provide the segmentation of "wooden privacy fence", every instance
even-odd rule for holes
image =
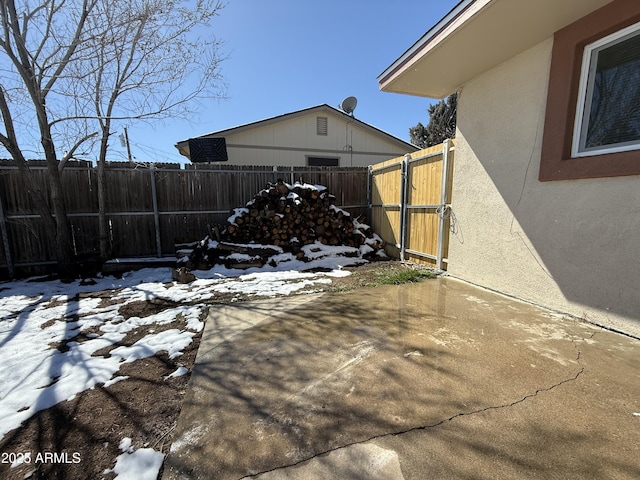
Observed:
[[[371,166],[369,171],[370,193],[370,221],[373,228],[387,243],[387,251],[391,256],[405,260],[432,265],[439,269],[446,269],[448,250],[453,157],[454,153],[454,140],[448,140],[441,144]]]
[[[298,181],[326,186],[337,198],[335,204],[357,215],[367,212],[367,168],[303,167],[252,167],[221,165],[186,165],[183,170],[178,164],[137,165],[133,166],[127,163],[110,163],[106,170],[107,185],[106,206],[109,229],[109,239],[114,257],[156,256],[175,255],[175,242],[200,240],[208,233],[210,225],[225,224],[231,208],[243,206],[270,182],[274,182],[280,178],[291,183]],[[55,242],[52,232],[47,231],[32,201],[22,184],[18,170],[14,163],[0,160],[0,276],[13,276],[14,270],[55,263]],[[99,252],[98,225],[97,172],[90,162],[75,162],[67,165],[61,174],[67,210],[72,226],[75,252],[82,257],[96,257]],[[46,169],[43,162],[29,162],[42,191],[48,192]]]

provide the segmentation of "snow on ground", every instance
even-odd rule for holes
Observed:
[[[331,283],[331,277],[349,275],[340,267],[366,262],[359,258],[332,256],[333,252],[327,252],[328,256],[306,263],[293,261],[260,269],[232,270],[219,266],[209,271],[194,271],[197,280],[188,284],[180,284],[172,281],[170,268],[148,268],[128,273],[120,277],[100,277],[91,282],[34,281],[35,279],[0,283],[0,423],[0,439],[36,413],[101,384],[106,388],[119,381],[126,381],[127,377],[118,374],[121,365],[165,351],[170,358],[177,358],[204,326],[200,319],[206,308],[204,303],[222,293],[264,296],[288,295],[303,289],[307,292],[316,284]],[[134,316],[126,319],[119,312],[121,307],[131,302],[156,299],[174,302],[176,306],[142,318]],[[130,333],[140,329],[147,334],[132,345],[113,347]],[[123,462],[148,461],[142,449],[128,455]],[[156,331],[156,327],[172,324],[177,320],[180,327]],[[182,366],[164,380],[188,373]],[[301,271],[304,269],[328,269],[324,272]],[[101,296],[97,292],[114,291]],[[105,346],[112,349],[103,355]]]
[[[164,458],[163,454],[150,448],[143,448],[136,450],[132,447],[132,442],[130,438],[124,437],[118,447],[124,452],[116,458],[116,464],[113,470],[107,470],[102,473],[106,474],[112,472],[117,474],[114,480],[156,480]]]

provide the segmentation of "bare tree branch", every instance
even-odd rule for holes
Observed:
[[[91,138],[98,136],[99,132],[95,131],[86,135],[82,138],[76,141],[76,142],[66,154],[64,154],[58,166],[59,171],[62,171],[67,161],[73,157],[77,149],[85,142]]]

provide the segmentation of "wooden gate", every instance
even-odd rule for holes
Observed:
[[[451,204],[452,167],[454,152],[454,140],[448,140],[441,144],[371,166],[369,170],[369,202],[372,228],[387,242],[387,253],[395,258],[431,265],[440,270],[446,270],[449,236]]]

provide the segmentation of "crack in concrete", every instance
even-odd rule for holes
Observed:
[[[440,421],[433,424],[414,427],[404,430],[375,435],[367,439],[346,444],[317,453],[309,457],[287,465],[277,467],[255,474],[242,477],[240,480],[244,480],[257,477],[264,474],[297,466],[321,456],[346,448],[389,437],[398,436],[417,431],[426,430],[436,428],[446,423],[451,422],[461,417],[479,414],[492,410],[497,410],[505,408],[509,408],[524,402],[531,398],[538,396],[538,394],[551,391],[567,383],[576,381],[585,371],[585,367],[581,362],[581,357],[582,353],[575,339],[570,338],[570,340],[576,350],[576,361],[581,367],[579,371],[573,376],[569,377],[546,388],[540,388],[516,401],[499,405],[494,405],[475,410],[468,412],[462,412]],[[598,332],[594,331],[587,339],[592,339]]]
[[[585,367],[583,365],[580,370],[573,376],[565,379],[548,387],[536,389],[536,391],[526,395],[520,399],[513,402],[499,405],[494,405],[467,412],[462,412],[432,424],[414,427],[404,430],[376,435],[366,439],[346,444],[323,451],[301,460],[287,465],[277,467],[254,474],[242,477],[240,480],[245,480],[276,471],[298,466],[315,458],[346,448],[356,445],[363,444],[388,437],[398,436],[417,431],[426,430],[436,428],[446,423],[451,422],[461,417],[479,414],[492,410],[497,410],[512,407],[524,402],[531,398],[538,396],[538,394],[551,391],[567,383],[576,381],[585,371]],[[580,364],[581,352],[578,348],[576,361]],[[575,347],[579,347],[571,340]]]

